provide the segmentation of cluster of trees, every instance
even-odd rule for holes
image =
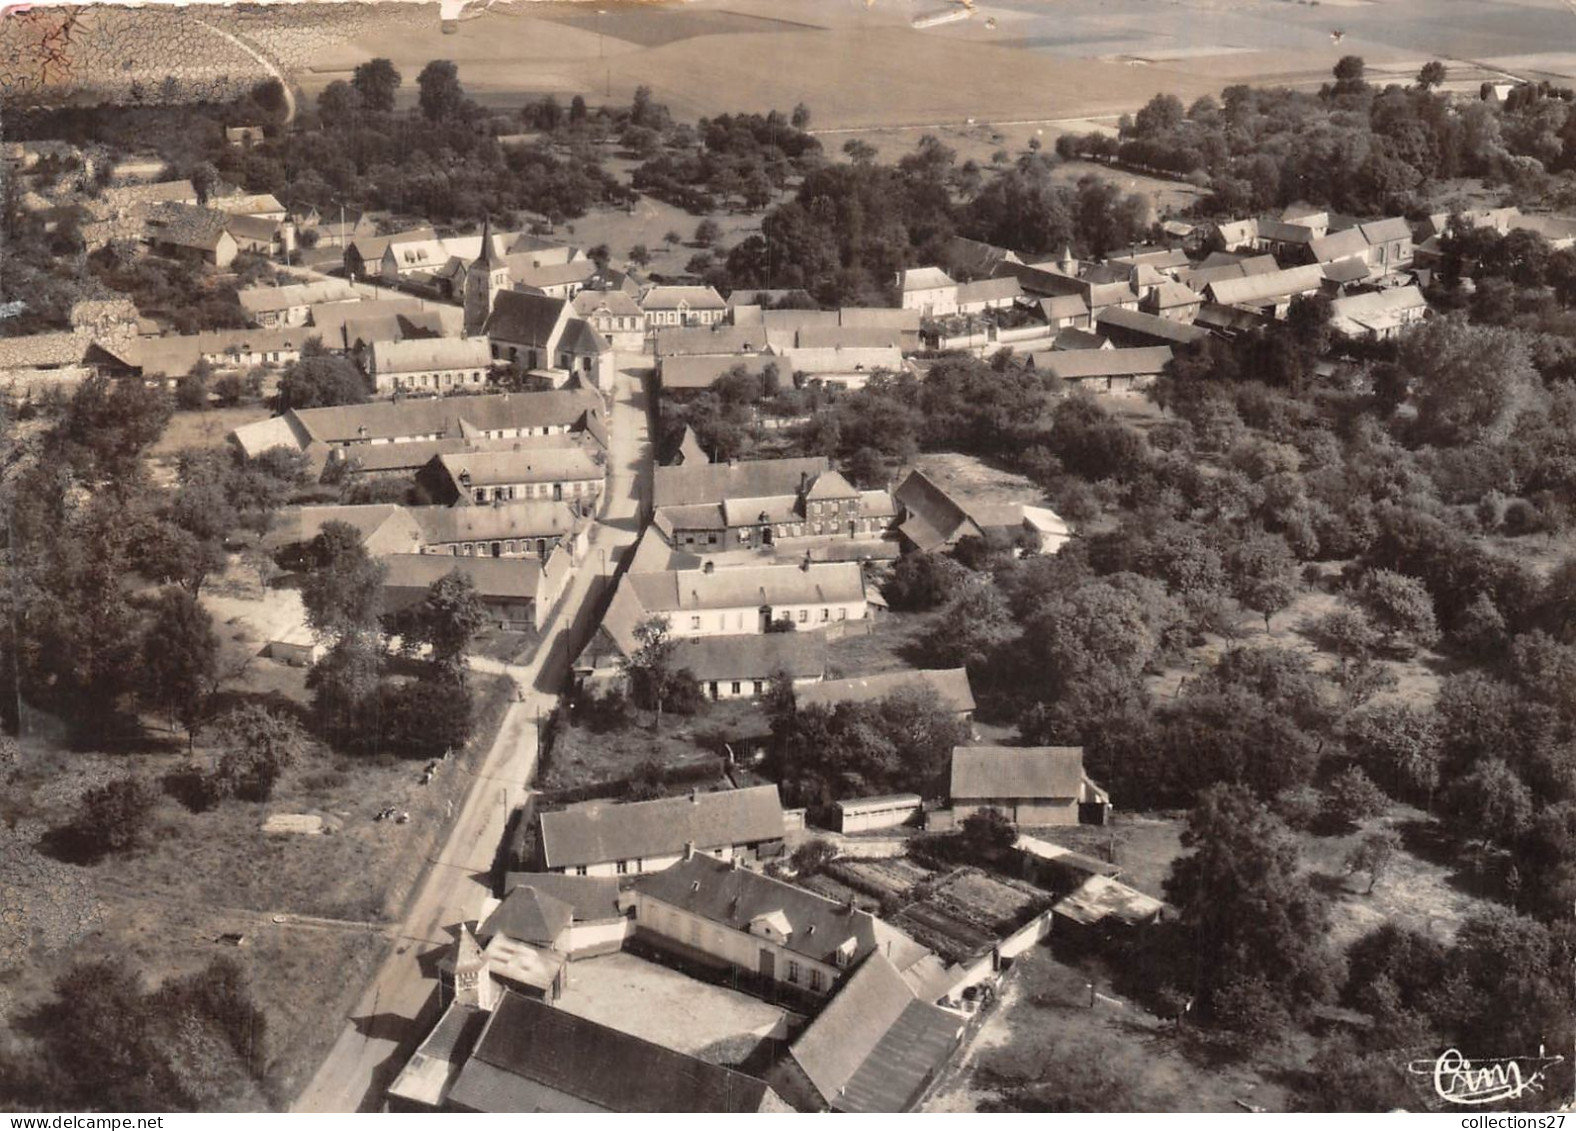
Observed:
[[[809,122],[809,110],[801,104],[790,118],[775,110],[764,116],[757,114],[723,115],[715,119],[701,119],[693,129],[684,125],[665,132],[632,121],[622,134],[623,143],[647,160],[632,173],[632,187],[699,215],[739,203],[745,210],[756,211],[767,206],[790,178],[824,162],[819,142],[800,128]]]
[[[1568,923],[1551,926],[1503,907],[1473,913],[1449,944],[1412,929],[1386,923],[1361,938],[1343,955],[1328,942],[1329,907],[1301,868],[1297,848],[1286,825],[1247,788],[1218,785],[1201,792],[1182,839],[1188,854],[1178,858],[1166,882],[1166,895],[1180,911],[1179,921],[1156,929],[1135,945],[1129,959],[1142,964],[1153,997],[1172,1013],[1193,1002],[1193,1017],[1225,1029],[1240,1047],[1261,1049],[1280,1040],[1315,1007],[1340,1003],[1371,1015],[1373,1025],[1325,1040],[1309,1067],[1303,1093],[1309,1111],[1387,1111],[1439,1102],[1407,1077],[1414,1049],[1460,1048],[1477,1058],[1502,1048],[1565,1048],[1572,1041],[1576,1004],[1568,974],[1573,942]],[[1535,1110],[1570,1088],[1571,1066],[1554,1065],[1544,1090],[1516,1098],[1514,1105]]]
[[[9,686],[19,688],[22,701],[63,718],[85,738],[106,739],[136,731],[135,711],[148,710],[193,732],[201,728],[220,675],[220,649],[211,619],[196,598],[208,576],[225,566],[224,538],[242,528],[260,532],[301,482],[301,461],[278,452],[249,462],[228,451],[182,454],[173,491],[151,484],[141,458],[161,434],[172,410],[168,395],[137,380],[92,379],[83,383],[31,451],[20,451],[2,494],[11,521],[0,537],[5,552],[4,623],[0,627],[0,661]],[[5,721],[14,726],[15,697],[6,696]]]
[[[1281,88],[1227,87],[1218,99],[1206,95],[1187,107],[1173,95],[1158,95],[1134,115],[1122,119],[1117,138],[1106,134],[1065,135],[1056,143],[1059,155],[1112,162],[1192,180],[1212,190],[1203,205],[1210,214],[1251,215],[1301,200],[1358,215],[1416,211],[1437,184],[1463,175],[1520,182],[1534,173],[1561,168],[1567,103],[1554,100],[1543,113],[1530,109],[1501,112],[1483,101],[1457,107],[1450,96],[1434,91],[1442,80],[1437,62],[1425,66],[1414,85],[1378,88],[1365,82],[1363,60],[1348,55],[1335,66],[1335,82],[1312,94]]]
[[[306,678],[320,734],[337,749],[427,757],[466,743],[474,720],[465,658],[471,643],[486,621],[484,610],[470,578],[457,569],[433,582],[418,603],[385,614],[383,601],[385,566],[368,554],[355,527],[336,522],[327,524],[307,547],[309,567],[300,590],[309,625],[328,648]],[[390,640],[397,637],[403,654],[419,665],[414,678],[393,672]]]
[[[797,704],[790,678],[780,672],[772,681],[763,704],[772,728],[766,771],[778,782],[786,803],[824,814],[837,799],[895,792],[913,792],[932,797],[943,791],[953,747],[967,741],[969,729],[922,687],[904,689],[875,702],[845,702],[830,706]]]
[[[80,962],[58,977],[51,996],[16,1019],[27,1041],[0,1047],[0,1091],[24,1110],[150,1111],[239,1112],[267,1110],[280,1100],[267,1073],[271,1050],[266,1014],[255,1004],[243,970],[231,959],[219,958],[194,974],[171,978],[152,990],[118,958]]]

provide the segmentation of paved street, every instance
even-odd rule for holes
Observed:
[[[516,665],[477,661],[477,668],[511,675],[523,696],[511,706],[450,831],[410,903],[395,947],[371,982],[321,1068],[293,1106],[297,1112],[376,1111],[381,1105],[384,1091],[433,1019],[430,1011],[436,983],[423,975],[419,962],[450,941],[446,928],[463,919],[475,919],[488,895],[490,870],[511,809],[522,800],[535,769],[539,720],[552,709],[568,675],[570,661],[594,625],[602,592],[622,553],[638,536],[640,502],[649,490],[650,460],[645,394],[639,377],[622,372],[611,412],[606,506],[591,534],[588,557],[575,572],[530,664]],[[620,357],[621,363],[640,364],[640,356]]]

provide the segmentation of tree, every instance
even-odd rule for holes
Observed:
[[[220,176],[216,167],[211,162],[203,161],[193,167],[189,177],[200,205],[206,204],[220,183]]]
[[[855,138],[844,143],[843,151],[854,164],[868,166],[873,164],[878,154],[877,148],[869,143],[861,139]]]
[[[837,847],[831,842],[821,837],[813,837],[797,847],[790,856],[789,863],[798,877],[805,878],[819,874],[839,853]]]
[[[1017,636],[1019,630],[1003,595],[988,577],[976,575],[965,580],[954,597],[939,614],[933,624],[926,648],[933,660],[943,667],[967,666],[976,671],[990,660],[997,649]]]
[[[611,261],[611,251],[607,244],[596,244],[587,251],[587,257],[596,265],[599,272],[606,272]]]
[[[1421,66],[1417,79],[1417,85],[1425,91],[1429,91],[1444,84],[1447,79],[1447,69],[1443,61],[1433,60]]]
[[[961,837],[972,858],[994,863],[1000,860],[1015,844],[1017,837],[1016,828],[1003,812],[993,807],[985,807],[971,814],[962,821]]]
[[[402,77],[389,59],[379,57],[357,65],[352,76],[351,85],[360,96],[362,104],[366,109],[376,112],[391,112],[394,107],[396,90],[402,85]]]
[[[1359,90],[1364,86],[1365,62],[1360,56],[1348,55],[1339,59],[1332,71],[1337,81],[1336,91],[1341,93]]]
[[[1509,844],[1526,831],[1532,820],[1534,805],[1531,792],[1513,768],[1501,758],[1491,757],[1479,761],[1470,772],[1451,787],[1447,800],[1447,811],[1452,827],[1463,841],[1481,840],[1493,844]]]
[[[279,379],[279,408],[281,412],[294,408],[319,408],[332,405],[365,404],[368,398],[366,380],[352,362],[343,357],[323,356],[309,356],[303,352],[299,361],[294,361]]]
[[[137,777],[128,775],[89,789],[80,798],[76,812],[64,831],[66,836],[88,856],[93,858],[130,851],[142,843],[148,833],[152,815],[158,804],[158,793],[151,784]]]
[[[421,601],[391,618],[390,630],[400,636],[405,650],[413,653],[424,645],[431,648],[430,661],[444,678],[462,683],[466,654],[473,639],[487,623],[486,610],[470,576],[457,567],[430,585]]]
[[[200,359],[187,374],[180,378],[177,384],[175,396],[177,406],[188,411],[206,408],[208,401],[209,383],[212,373],[212,366],[204,359]]]
[[[803,130],[808,126],[811,120],[811,109],[803,102],[798,102],[792,110],[790,121],[794,129]]]
[[[416,757],[433,757],[462,746],[469,740],[473,725],[472,702],[470,696],[441,681],[421,679],[400,683],[385,683],[377,694],[379,735],[385,748],[393,753]]]
[[[1428,804],[1439,782],[1441,755],[1440,725],[1433,711],[1422,711],[1404,704],[1383,704],[1354,716],[1347,725],[1348,740],[1359,760],[1372,776],[1387,784],[1392,795],[1402,798],[1415,797]]]
[[[891,574],[882,586],[882,594],[892,608],[907,611],[921,611],[934,608],[950,600],[969,577],[969,571],[952,558],[942,554],[930,552],[917,552],[903,555],[892,568]]]
[[[1216,995],[1233,984],[1262,979],[1285,1006],[1292,1008],[1328,1001],[1334,994],[1336,963],[1327,946],[1328,910],[1299,867],[1296,845],[1284,825],[1246,789],[1219,784],[1203,791],[1183,833],[1182,846],[1190,852],[1174,861],[1165,885],[1166,898],[1177,906],[1194,961],[1196,991],[1204,1016],[1211,1019],[1222,1003]]]
[[[1299,593],[1301,586],[1296,560],[1283,536],[1278,534],[1258,533],[1242,539],[1235,545],[1227,560],[1234,595],[1245,606],[1261,614],[1264,619],[1266,632],[1270,630],[1272,616],[1290,605]]]
[[[586,102],[582,95],[576,93],[571,100],[569,112],[569,121],[572,126],[584,122],[588,116],[588,110]]]
[[[301,597],[308,623],[320,637],[339,639],[376,633],[382,609],[382,588],[386,567],[367,553],[357,529],[345,523],[329,522],[308,546],[308,554],[313,566],[301,585]]]
[[[677,667],[678,638],[672,636],[670,620],[665,616],[655,615],[644,619],[635,628],[636,649],[625,661],[625,670],[631,682],[633,695],[637,703],[656,712],[656,724],[660,728],[662,712],[669,699],[676,693],[677,686],[683,675]]]
[[[643,268],[649,265],[651,258],[651,254],[645,244],[641,243],[631,247],[628,253],[629,261],[639,267]]]
[[[213,725],[213,742],[224,749],[214,775],[217,796],[237,796],[249,801],[262,802],[270,798],[274,785],[285,770],[304,754],[308,741],[307,735],[292,717],[275,712],[256,704],[248,704],[234,709],[217,719]]]
[[[1389,800],[1383,791],[1358,767],[1352,767],[1335,776],[1329,784],[1326,797],[1326,811],[1335,821],[1355,823],[1382,815],[1389,807]]]
[[[1372,894],[1378,882],[1387,874],[1396,854],[1402,847],[1401,837],[1395,830],[1386,828],[1367,835],[1349,854],[1346,861],[1346,871],[1351,872],[1366,872],[1370,878],[1366,894]]]
[[[1382,569],[1374,569],[1365,574],[1355,596],[1383,634],[1383,642],[1392,648],[1397,637],[1407,637],[1413,644],[1427,646],[1438,638],[1432,598],[1423,583],[1416,578]]]
[[[140,674],[145,695],[150,703],[166,711],[172,720],[178,720],[190,735],[202,719],[207,701],[214,688],[219,652],[219,640],[213,629],[211,616],[190,592],[177,588],[160,590],[154,601],[152,615],[142,637]]]
[[[419,94],[418,99],[421,112],[429,121],[440,122],[450,119],[458,114],[465,101],[465,94],[458,77],[458,68],[453,62],[446,60],[432,60],[423,69],[418,77]]]
[[[343,80],[335,80],[326,86],[317,98],[318,113],[324,124],[332,129],[346,126],[362,106],[362,99],[353,86]]]
[[[722,234],[720,226],[715,220],[708,218],[701,221],[697,226],[694,233],[694,242],[704,248],[709,248],[715,244]]]
[[[1419,427],[1425,437],[1441,445],[1500,444],[1510,437],[1519,418],[1543,404],[1546,398],[1524,334],[1514,330],[1469,323],[1459,318],[1434,318],[1413,328],[1401,339],[1400,362],[1411,375]]]

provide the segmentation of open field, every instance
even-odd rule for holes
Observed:
[[[707,703],[699,713],[690,717],[666,711],[658,728],[653,713],[632,710],[623,721],[587,717],[583,710],[572,712],[570,722],[558,732],[551,754],[541,768],[537,787],[548,791],[626,779],[647,762],[671,768],[716,759],[721,741],[737,733],[764,733],[767,728],[759,709],[748,699]]]
[[[1054,1102],[1060,1093],[1075,1105],[1047,1110],[1166,1111],[1240,1111],[1238,1099],[1269,1110],[1287,1110],[1284,1089],[1245,1067],[1196,1064],[1189,1060],[1171,1027],[1100,985],[1101,999],[1090,1009],[1086,974],[1053,959],[1050,947],[1041,946],[1018,958],[1000,999],[960,1063],[953,1066],[924,1107],[925,1111],[964,1112],[999,1109],[1003,1091],[1026,1086],[1033,1101]]]
[[[912,651],[932,618],[932,614],[901,613],[893,611],[867,623],[870,631],[863,632],[851,627],[846,637],[829,643],[827,679],[837,679],[911,669],[919,665],[913,662]]]
[[[164,460],[187,448],[210,448],[224,446],[229,432],[243,425],[266,419],[271,415],[270,409],[261,403],[225,408],[216,407],[200,411],[176,411],[159,440],[150,448],[149,455],[155,461]]]
[[[832,0],[803,0],[789,8],[763,0],[705,0],[688,4],[601,4],[602,17],[589,4],[498,4],[442,35],[438,19],[401,20],[319,49],[297,76],[308,98],[367,58],[387,55],[407,77],[400,97],[415,102],[414,76],[429,58],[452,58],[471,94],[486,103],[509,106],[546,92],[623,102],[643,83],[681,119],[736,110],[785,109],[806,100],[820,129],[961,123],[968,119],[1048,123],[1128,112],[1160,91],[1190,99],[1234,82],[1319,84],[1344,53],[1361,54],[1379,81],[1409,79],[1427,58],[1443,58],[1462,84],[1505,70],[1533,78],[1576,75],[1576,20],[1559,0],[1385,0],[1368,3],[1295,3],[1283,0],[1066,0],[1050,5],[1011,0],[978,4],[972,18],[918,31],[909,21],[945,5],[880,0],[867,6]]]

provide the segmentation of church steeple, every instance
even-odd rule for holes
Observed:
[[[468,265],[464,282],[464,328],[468,335],[481,333],[494,306],[497,293],[508,288],[510,284],[507,264],[495,247],[489,218],[484,220],[479,257]]]

